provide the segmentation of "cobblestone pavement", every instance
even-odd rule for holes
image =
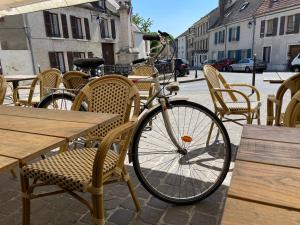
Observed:
[[[126,185],[122,184],[109,184],[104,187],[105,199],[105,217],[108,225],[143,225],[147,224],[162,225],[219,225],[221,217],[230,179],[234,165],[233,161],[230,170],[222,186],[212,195],[203,201],[187,206],[175,206],[161,201],[150,195],[140,184],[135,175],[131,165],[127,166],[129,171],[137,192],[138,197],[142,206],[142,210],[138,213],[135,210],[133,202],[130,196]],[[87,225],[91,224],[91,218],[88,210],[80,203],[68,195],[58,195],[32,200],[32,225]],[[10,173],[0,174],[0,225],[17,225],[21,224],[21,200],[19,179],[12,178]],[[191,83],[181,84],[181,91],[178,96],[185,96],[210,108],[212,108],[210,97],[204,80]],[[257,81],[257,86],[261,91],[263,101],[262,104],[262,124],[265,124],[266,100],[266,94],[274,93],[278,85],[272,85],[262,82],[262,76],[258,74]],[[234,151],[235,152],[239,143],[242,127],[227,122],[226,127],[229,133]],[[224,75],[230,82],[245,83],[251,84],[251,74],[228,74]],[[194,76],[192,72],[189,76]],[[87,199],[90,195],[85,195]],[[201,76],[200,72],[197,76]]]

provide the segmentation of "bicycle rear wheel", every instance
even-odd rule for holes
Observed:
[[[37,107],[40,108],[54,109],[61,110],[71,110],[72,105],[75,98],[75,95],[67,93],[63,93],[57,92],[59,93],[54,93],[50,94],[44,98],[42,100],[38,105]],[[86,107],[83,103],[80,108],[80,111],[87,111],[86,108]]]
[[[163,118],[161,106],[151,111],[143,118],[138,127],[133,139],[132,155],[133,165],[138,178],[143,185],[151,194],[164,201],[176,204],[189,204],[204,199],[215,191],[223,182],[229,169],[231,157],[231,149],[229,137],[225,128],[221,121],[208,109],[198,104],[187,101],[171,101],[168,110],[169,117],[173,133],[181,147],[186,150],[185,154],[179,151],[172,142],[168,135]]]

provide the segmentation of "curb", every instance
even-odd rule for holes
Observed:
[[[180,83],[187,83],[199,81],[205,80],[205,78],[194,78],[196,79],[187,80],[177,81]]]

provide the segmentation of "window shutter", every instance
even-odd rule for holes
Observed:
[[[283,35],[284,34],[285,24],[285,16],[282,16],[280,19],[280,28],[279,35]]]
[[[76,31],[76,21],[74,16],[70,16],[71,25],[72,33],[73,38],[76,39],[78,38],[78,35]]]
[[[250,49],[248,49],[247,52],[247,58],[251,58],[251,54],[252,50]]]
[[[85,30],[86,34],[86,38],[87,40],[91,40],[90,33],[89,22],[87,18],[84,18]]]
[[[236,57],[237,61],[240,61],[241,59],[241,50],[237,50],[236,53]]]
[[[221,43],[221,37],[222,39],[221,35],[222,37],[222,32],[220,30],[218,33],[218,43]]]
[[[46,35],[47,37],[51,37],[52,35],[51,25],[50,18],[50,13],[48,11],[44,11],[43,13],[44,15],[44,19],[45,27]]]
[[[104,19],[101,19],[100,24],[100,26],[101,38],[105,38],[105,32]]]
[[[73,59],[73,52],[67,52],[67,56],[69,68],[69,71],[73,71],[74,70],[73,66],[74,68]]]
[[[50,67],[53,68],[58,68],[58,64],[56,58],[56,53],[54,52],[50,52],[48,53],[49,55]]]
[[[263,38],[265,34],[265,20],[261,21],[261,26],[260,33],[260,37]]]
[[[93,52],[88,52],[88,58],[93,58]]]
[[[300,13],[299,13],[295,15],[295,26],[294,31],[295,33],[299,33],[300,19]]]
[[[218,32],[216,32],[215,35],[215,40],[214,41],[216,46],[218,39]]]
[[[229,28],[229,40],[227,41],[231,42],[232,40],[232,28]]]
[[[67,19],[66,15],[65,14],[61,14],[61,20],[62,24],[63,36],[65,38],[69,38],[68,30]]]
[[[238,26],[237,29],[237,35],[236,40],[239,41],[240,39],[240,26]]]
[[[112,38],[115,39],[116,37],[115,23],[115,20],[113,19],[111,19],[111,26]]]
[[[275,36],[277,35],[278,25],[278,18],[274,18],[273,21],[273,31],[272,35]]]

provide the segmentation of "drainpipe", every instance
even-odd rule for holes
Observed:
[[[256,24],[256,20],[253,16],[253,23],[252,21],[253,25],[252,42],[252,55],[254,55],[255,40],[255,34]]]
[[[31,37],[32,39],[30,27],[28,25],[28,19],[27,14],[25,14],[23,15],[25,26],[24,28],[26,37],[27,37],[29,49],[31,54],[31,58],[33,69],[33,73],[36,74],[37,74],[36,72],[35,61],[33,53],[32,46]]]
[[[226,25],[225,25],[225,35],[224,40],[225,38],[224,42],[225,46],[224,47],[224,57],[227,58],[227,30],[228,26]]]

